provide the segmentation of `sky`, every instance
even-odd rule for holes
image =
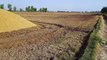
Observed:
[[[0,4],[4,4],[6,9],[7,9],[7,5],[8,3],[12,4],[12,5],[17,7],[18,8],[25,8],[25,7],[30,5],[31,7],[33,5],[35,7],[39,9],[39,8],[44,7],[48,8],[49,11],[100,11],[103,7],[107,6],[107,0],[0,0]]]

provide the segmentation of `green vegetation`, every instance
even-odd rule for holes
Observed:
[[[26,6],[26,11],[29,12],[30,12],[30,6],[28,6],[27,8]]]
[[[33,6],[27,6],[25,9],[25,10],[21,8],[18,10],[17,11],[17,7],[13,6],[15,7],[12,7],[12,4],[8,4],[7,8],[8,6],[8,11],[12,11],[17,12],[15,11],[24,12],[37,12],[37,10],[38,9]],[[46,8],[40,8],[38,11],[41,12],[47,12],[49,10]],[[4,4],[0,4],[0,9],[4,9]]]
[[[47,8],[40,8],[40,10],[38,11],[43,12],[47,12]]]
[[[37,11],[37,8],[34,8],[32,5],[31,8],[32,13],[33,12]]]
[[[12,11],[12,5],[10,4],[8,4],[8,10],[11,11]]]
[[[21,8],[20,7],[20,12],[24,12],[25,11]]]
[[[17,8],[15,7],[13,7],[13,11],[16,12],[17,10]]]
[[[97,50],[98,45],[101,43],[102,40],[100,35],[99,37],[99,31],[101,30],[102,26],[102,21],[101,16],[99,19],[96,27],[92,33],[89,39],[88,44],[84,53],[81,59],[82,60],[96,60],[96,56],[98,48]]]
[[[1,4],[0,7],[0,9],[4,9],[4,4]]]
[[[107,15],[107,7],[103,7],[103,10],[102,8],[101,13],[106,13]]]
[[[25,11],[30,12],[36,12],[37,10],[38,9],[33,7],[33,6],[29,6],[25,8]]]

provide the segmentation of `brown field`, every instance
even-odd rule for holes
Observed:
[[[36,24],[37,24],[38,28],[36,27],[29,28],[16,31],[1,33],[0,34],[0,60],[75,60],[79,57],[78,52],[79,54],[80,49],[84,43],[88,38],[90,33],[94,28],[95,24],[97,23],[98,17],[97,15],[93,14],[74,13],[52,13],[28,12],[15,12],[15,13],[20,15],[32,22]]]

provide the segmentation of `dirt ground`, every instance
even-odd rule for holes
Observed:
[[[80,50],[81,47],[85,40],[87,40],[89,34],[94,28],[94,27],[98,20],[96,15],[92,14],[83,14],[77,13],[79,14],[69,13],[50,13],[30,12],[15,12],[15,13],[20,15],[32,22],[38,25],[38,29],[37,27],[27,28],[29,29],[24,29],[16,31],[1,33],[0,34],[0,60],[76,60],[79,56],[77,55]]]

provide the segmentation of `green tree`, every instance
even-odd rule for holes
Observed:
[[[41,9],[40,7],[39,12],[42,12],[42,8]]]
[[[25,8],[25,11],[29,12],[33,12],[37,11],[37,8],[34,8],[33,6],[29,6]]]
[[[15,7],[13,7],[13,11],[15,11],[16,13],[17,9],[16,7]]]
[[[31,10],[31,7],[29,5],[28,7],[28,12],[32,11]]]
[[[35,7],[31,6],[31,10],[29,11],[34,12],[34,8]]]
[[[47,8],[43,8],[43,12],[47,12]]]
[[[103,7],[101,11],[101,13],[106,13],[107,15],[107,7]]]
[[[12,5],[10,4],[8,4],[8,7],[9,11],[12,11]]]
[[[32,11],[31,10],[31,7],[29,6],[24,9],[28,12]]]
[[[23,12],[24,11],[21,7],[20,10],[20,12]]]
[[[0,7],[0,9],[4,9],[4,4],[1,4]]]
[[[37,10],[37,8],[34,8],[35,13]]]
[[[43,12],[47,12],[48,11],[47,8],[40,8],[40,10],[38,11]]]
[[[32,5],[31,8],[31,12],[36,12],[37,10],[37,8],[34,8]]]
[[[26,11],[28,12],[28,7],[26,7],[25,10]]]

